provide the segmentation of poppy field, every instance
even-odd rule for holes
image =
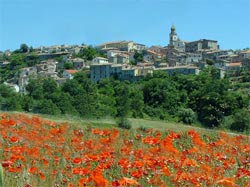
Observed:
[[[23,114],[15,114],[1,113],[0,118],[0,160],[3,168],[4,186],[9,187],[35,187],[39,186],[54,187],[61,187],[108,186],[112,187],[123,186],[197,186],[220,186],[233,187],[250,186],[250,137],[243,135],[231,135],[221,132],[210,135],[192,130],[181,132],[175,132],[167,130],[163,131],[139,128],[140,129],[123,130],[116,128],[105,128],[88,125],[82,127],[66,123],[60,123],[48,120],[35,115],[31,116]]]

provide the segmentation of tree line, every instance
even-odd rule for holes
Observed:
[[[205,69],[198,75],[183,75],[177,74],[170,76],[163,72],[155,72],[153,76],[148,76],[136,82],[123,81],[115,80],[114,78],[104,79],[97,83],[93,83],[85,72],[80,72],[76,74],[72,80],[68,80],[60,86],[52,78],[43,79],[31,79],[26,87],[27,94],[20,94],[15,92],[10,88],[2,83],[0,86],[0,94],[1,110],[10,110],[21,111],[54,115],[65,114],[75,115],[83,117],[99,118],[108,116],[116,118],[118,117],[123,118],[131,117],[136,118],[148,118],[175,121],[179,121],[189,124],[199,124],[210,128],[221,127],[239,131],[250,131],[249,95],[243,95],[236,92],[230,91],[231,85],[228,79],[219,79],[215,68],[210,67]]]

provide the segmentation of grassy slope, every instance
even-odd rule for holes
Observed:
[[[65,115],[61,116],[56,116],[39,114],[39,116],[46,119],[51,120],[58,122],[67,122],[74,125],[85,126],[91,125],[92,126],[105,127],[103,128],[117,127],[115,119],[111,118],[92,119],[82,118],[74,116],[69,116]],[[130,123],[131,122],[133,130],[134,129],[139,128],[139,127],[152,128],[159,130],[165,130],[182,131],[186,131],[192,129],[201,129],[206,131],[209,129],[205,129],[191,126],[185,125],[181,123],[169,122],[157,120],[141,119],[129,118]],[[31,114],[29,115],[34,115],[32,114]]]
[[[134,129],[136,129],[140,127],[149,128],[151,128],[162,131],[169,130],[179,132],[188,131],[191,129],[193,129],[203,134],[208,134],[212,135],[216,134],[220,131],[219,130],[215,130],[209,129],[193,126],[187,125],[180,123],[173,122],[169,122],[158,120],[141,119],[129,118],[130,123],[131,122],[133,130]],[[43,115],[39,114],[40,117],[57,122],[67,122],[72,125],[76,126],[81,127],[91,126],[101,128],[108,128],[117,127],[116,122],[116,120],[112,118],[92,119],[84,119],[76,116],[72,116],[66,115],[61,116]],[[228,132],[229,134],[233,135],[237,135],[236,133]],[[35,114],[27,113],[30,115],[34,115]]]
[[[135,118],[129,118],[129,122],[130,121],[132,125],[132,129],[136,129],[141,127],[148,128],[152,128],[156,130],[164,131],[169,130],[177,132],[190,131],[188,130],[192,129],[203,134],[212,135],[214,135],[221,131],[224,131],[231,135],[237,135],[242,134],[237,132],[233,132],[227,129],[224,130],[210,129],[194,126],[188,125],[181,123],[172,122],[160,120],[141,119]],[[67,115],[57,116],[41,114],[25,113],[23,114],[30,115],[38,115],[45,119],[51,120],[59,123],[66,122],[77,127],[85,127],[89,126],[101,128],[108,128],[117,127],[116,120],[117,119],[111,118],[92,119],[90,118],[82,118],[75,116]],[[23,113],[21,112],[6,112],[9,113]],[[248,134],[242,133],[249,136],[250,134],[246,133]],[[1,114],[4,111],[0,111]]]

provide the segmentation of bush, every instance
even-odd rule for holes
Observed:
[[[128,119],[124,118],[121,118],[119,119],[117,125],[118,123],[118,127],[125,129],[131,129],[132,126],[131,125],[130,121]]]
[[[178,113],[179,120],[186,124],[190,124],[194,123],[196,119],[196,115],[194,111],[191,109],[189,108],[185,109],[187,108],[183,108],[179,110]]]
[[[245,109],[241,110],[237,112],[233,115],[233,121],[230,127],[231,130],[233,130],[237,131],[242,132],[250,130],[250,111],[249,111]]]
[[[137,129],[143,132],[145,132],[149,129],[148,128],[144,126],[141,126]]]
[[[220,125],[220,128],[224,130],[232,128],[231,127],[231,126],[234,122],[233,115],[228,116],[224,117],[224,119],[222,121]]]
[[[227,116],[224,118],[220,126],[223,129],[228,129],[239,132],[248,132],[250,129],[250,111],[249,111],[246,109],[241,109],[243,110],[236,111],[233,115]]]

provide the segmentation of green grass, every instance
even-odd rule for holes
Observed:
[[[129,118],[129,122],[130,121],[132,125],[132,129],[144,128],[148,129],[152,128],[156,130],[164,131],[169,130],[173,131],[178,132],[188,131],[192,129],[198,132],[205,134],[215,134],[222,130],[218,129],[209,129],[200,127],[196,125],[192,126],[181,123],[158,120],[142,119],[133,118]],[[37,114],[37,115],[41,116],[42,118],[54,121],[60,123],[66,122],[77,127],[90,127],[107,128],[111,128],[115,127],[118,128],[117,121],[117,119],[111,118],[102,118],[98,119],[92,118],[82,118],[78,116],[64,115],[57,116],[51,115]],[[229,131],[225,131],[230,134],[235,135],[240,134],[238,133],[232,132],[228,130]],[[28,115],[36,115],[36,114],[30,113],[25,113]],[[10,113],[22,113],[20,112],[7,112]]]
[[[133,128],[137,128],[141,127],[152,128],[159,130],[166,130],[180,131],[184,131],[196,128],[196,127],[185,125],[181,123],[172,122],[168,122],[156,120],[141,119],[137,119],[131,118],[129,120],[131,121]]]
[[[3,187],[3,169],[1,164],[0,167],[0,187]]]

